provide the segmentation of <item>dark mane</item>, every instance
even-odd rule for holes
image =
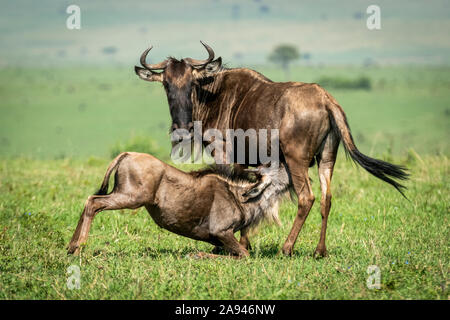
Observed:
[[[228,71],[235,72],[241,72],[249,74],[256,79],[258,79],[267,82],[273,83],[273,81],[265,76],[261,73],[253,69],[246,68],[240,67],[235,68],[229,67],[227,63],[223,63],[219,69],[214,72],[214,74],[219,74],[219,73]],[[208,75],[204,76],[208,78]]]
[[[168,60],[172,60],[177,62],[181,62],[182,61],[172,56],[169,56],[165,59]]]
[[[256,79],[264,82],[273,83],[273,81],[265,76],[261,73],[253,69],[245,68],[237,68],[231,70],[237,70],[237,71],[246,73],[252,77]]]

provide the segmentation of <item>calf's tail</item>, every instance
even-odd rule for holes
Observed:
[[[119,154],[110,164],[107,170],[100,188],[95,194],[96,195],[106,195],[108,191],[109,181],[109,179],[111,174],[116,168],[120,163],[128,154],[127,152],[122,152],[124,153]]]

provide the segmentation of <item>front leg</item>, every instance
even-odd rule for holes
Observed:
[[[240,238],[239,242],[242,246],[248,250],[251,250],[252,248],[249,239],[249,228],[245,228],[240,230]],[[212,254],[223,254],[224,252],[224,247],[222,246],[215,246],[212,251]]]
[[[239,243],[236,239],[234,235],[233,230],[230,229],[225,231],[219,232],[215,235],[216,238],[223,243],[224,249],[237,258],[242,258],[249,257],[249,254],[246,248]]]
[[[223,254],[224,250],[223,246],[215,246],[212,251],[212,254],[217,254],[215,255],[222,254]]]
[[[248,227],[246,228],[241,229],[240,234],[241,235],[239,243],[245,248],[248,250],[251,250],[252,248],[249,239],[249,229]]]

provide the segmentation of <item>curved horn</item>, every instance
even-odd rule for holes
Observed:
[[[157,64],[147,64],[146,62],[146,58],[149,52],[153,47],[152,44],[148,49],[143,52],[140,58],[140,62],[142,66],[151,71],[152,70],[162,69],[166,68],[167,64],[167,60],[164,60],[164,61]]]
[[[204,60],[200,60],[189,58],[188,58],[183,59],[193,66],[203,66],[211,62],[214,58],[214,52],[211,47],[201,41],[200,41],[207,51],[209,55],[209,57],[208,58]]]

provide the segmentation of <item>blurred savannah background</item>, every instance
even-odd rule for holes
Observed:
[[[0,46],[0,156],[5,157],[59,158],[70,157],[108,156],[117,145],[128,141],[142,143],[142,137],[150,139],[167,154],[169,147],[168,128],[170,121],[165,92],[160,84],[140,82],[132,68],[139,63],[139,56],[151,43],[154,47],[148,61],[157,62],[169,56],[204,58],[205,52],[198,40],[208,43],[229,67],[245,66],[255,69],[275,81],[317,82],[329,90],[338,100],[346,112],[357,142],[362,150],[373,155],[388,150],[398,154],[412,148],[417,152],[444,153],[448,150],[450,112],[448,90],[450,83],[450,19],[450,4],[446,1],[378,1],[381,11],[381,30],[369,30],[366,26],[368,1],[281,1],[276,5],[264,0],[240,1],[203,0],[186,3],[182,1],[76,1],[81,10],[81,30],[66,29],[67,9],[72,1],[1,1]],[[293,47],[297,53],[287,68],[272,58],[277,46]]]
[[[134,1],[49,1],[0,0],[0,298],[216,298],[295,298],[448,298],[449,233],[448,229],[450,116],[450,2],[446,0],[420,1],[353,0],[283,1],[254,0]],[[300,236],[293,260],[276,256],[295,216],[295,204],[284,203],[281,213],[283,228],[267,227],[256,236],[252,260],[245,265],[225,260],[219,268],[214,262],[182,260],[186,253],[210,249],[208,245],[185,239],[156,228],[147,215],[101,214],[94,223],[92,235],[81,259],[65,256],[65,247],[74,229],[85,200],[98,186],[110,159],[121,151],[148,152],[170,162],[169,127],[171,123],[165,92],[161,84],[140,81],[133,71],[141,54],[151,43],[154,47],[148,61],[155,63],[169,56],[203,59],[206,53],[199,40],[210,45],[229,67],[246,67],[255,69],[274,81],[317,82],[331,92],[346,112],[357,146],[363,153],[407,166],[413,173],[407,194],[412,202],[407,202],[393,189],[355,167],[340,154],[333,182],[334,200],[328,232],[329,258],[317,262],[308,258],[317,241],[320,224],[318,178],[311,168],[317,202]],[[66,269],[71,263],[82,264],[84,288],[72,291],[66,288]],[[367,265],[375,263],[382,269],[382,291],[370,291],[365,286]],[[67,7],[72,4],[81,7],[81,30],[70,30],[66,27]],[[381,7],[381,30],[368,30],[366,8],[373,3]]]

